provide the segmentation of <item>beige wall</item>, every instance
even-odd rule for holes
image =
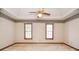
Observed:
[[[14,34],[15,36],[15,23],[4,18],[0,17],[0,49],[14,43],[15,38]]]
[[[64,38],[64,24],[62,23],[55,23],[54,26],[54,39],[52,40],[45,40],[45,23],[33,23],[33,40],[25,40],[24,37],[24,23],[16,23],[16,42],[63,42]]]
[[[61,43],[62,42],[66,43],[76,48],[79,48],[79,18],[77,18],[74,20],[64,23],[54,23],[54,39],[52,40],[45,40],[45,23],[33,23],[33,39],[31,40],[25,40],[24,37],[24,23],[23,22],[21,23],[15,23],[11,21],[4,18],[0,17],[0,48],[1,48],[5,47],[13,43],[18,42],[57,42],[55,43],[60,42]]]
[[[79,49],[79,18],[76,19],[71,21],[70,21],[66,23],[65,24],[65,43],[66,43],[74,47]]]

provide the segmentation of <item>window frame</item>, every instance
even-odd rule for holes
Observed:
[[[54,24],[52,23],[45,23],[45,39],[48,40],[53,40],[54,38]],[[47,38],[47,26],[48,24],[52,24],[52,38]]]
[[[32,23],[24,23],[24,39],[28,40],[32,40],[32,38],[33,36],[32,37],[33,31],[32,27],[33,29],[32,24]],[[25,28],[26,24],[31,24],[31,38],[26,38],[26,29],[25,31],[26,27]]]

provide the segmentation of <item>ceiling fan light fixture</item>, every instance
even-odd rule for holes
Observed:
[[[46,12],[45,12],[44,8],[38,8],[36,12],[29,12],[32,13],[36,13],[36,17],[38,18],[42,18],[45,14],[45,16],[50,16],[50,13]]]
[[[43,16],[42,13],[38,13],[37,16],[39,18],[41,18]]]

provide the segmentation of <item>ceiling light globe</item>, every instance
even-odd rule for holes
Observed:
[[[42,17],[42,14],[40,13],[36,16],[41,17]]]

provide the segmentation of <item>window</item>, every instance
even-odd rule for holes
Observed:
[[[25,37],[23,38],[28,39],[32,39],[32,24],[30,23],[26,24],[24,24],[24,35]]]
[[[53,39],[54,29],[53,31],[54,25],[52,24],[46,24],[46,39]]]

